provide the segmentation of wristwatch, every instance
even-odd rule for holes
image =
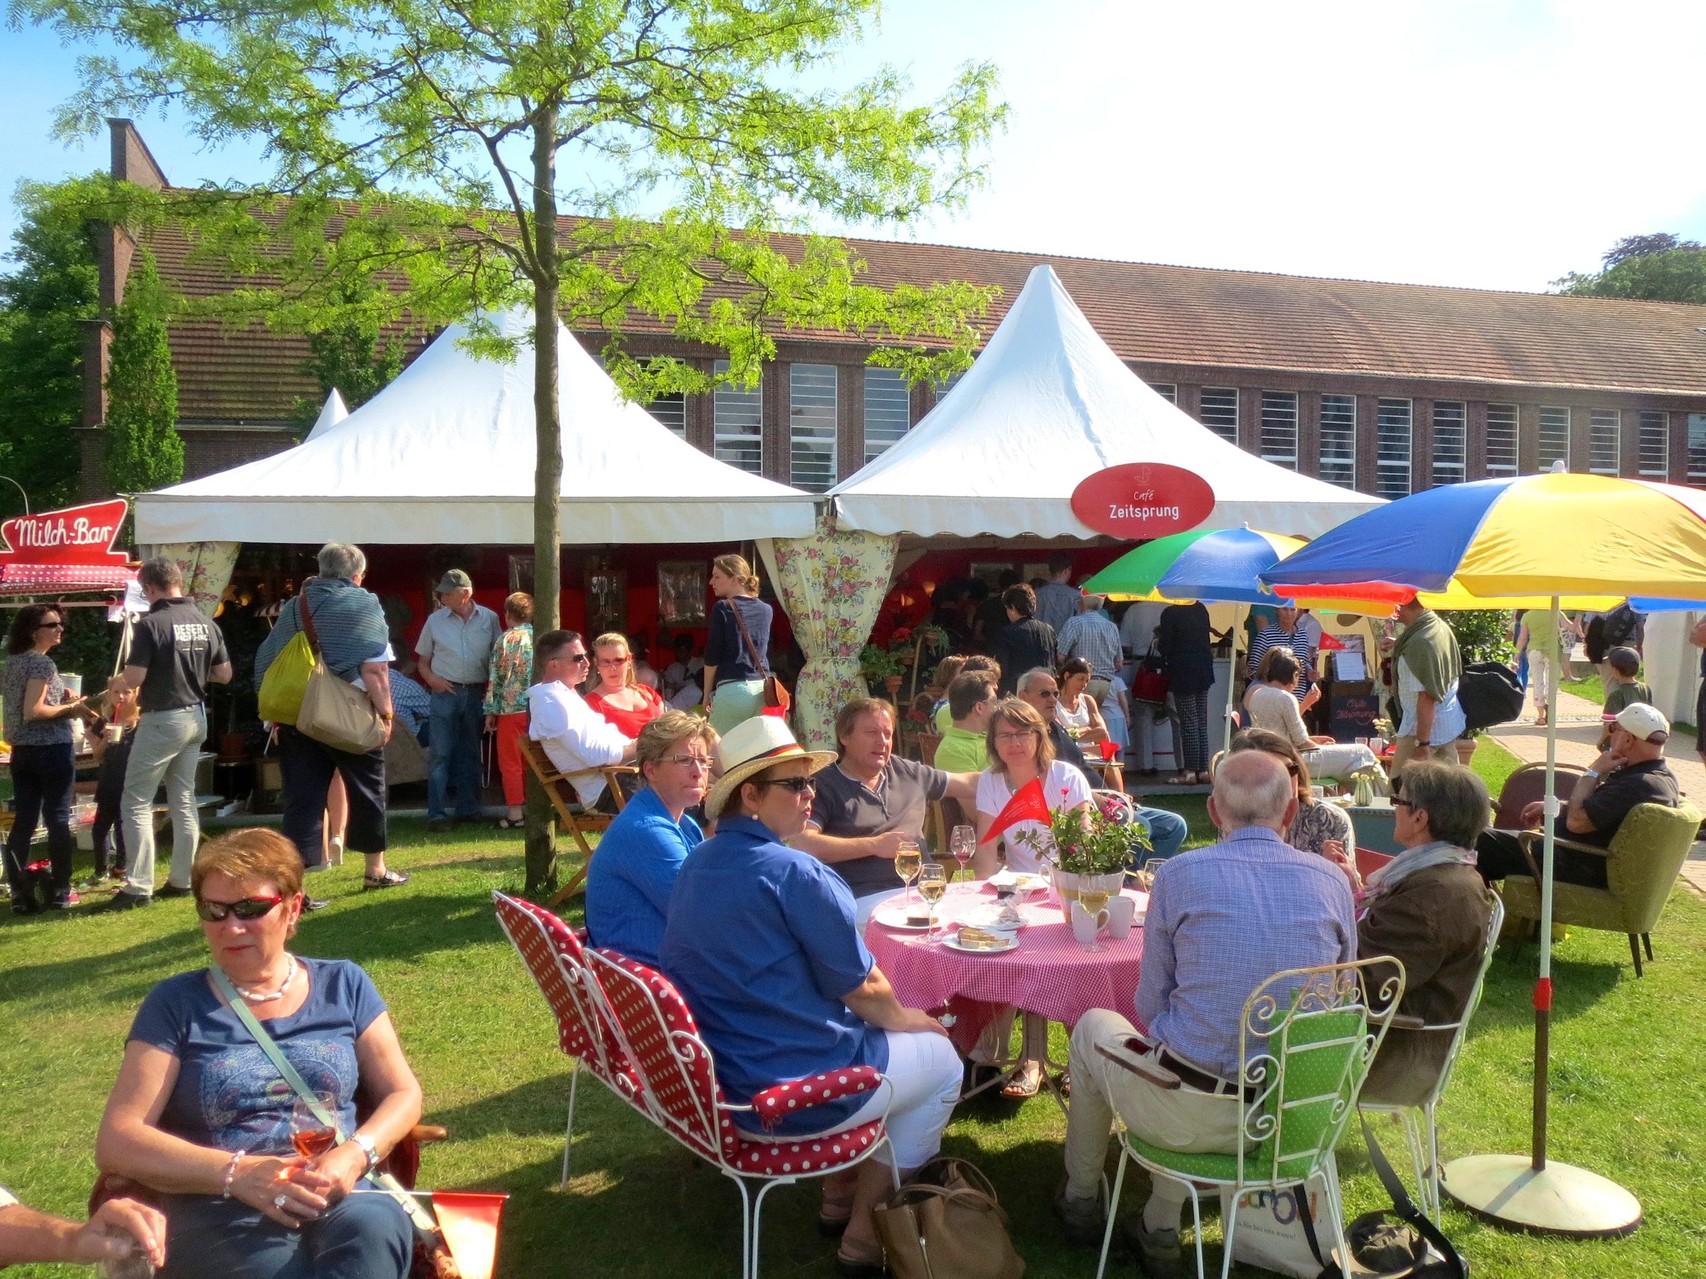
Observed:
[[[368,1135],[357,1132],[349,1139],[362,1148],[366,1155],[367,1163],[363,1173],[371,1172],[379,1162],[380,1158],[375,1141]]]
[[[1601,778],[1602,774],[1598,771],[1592,768],[1586,768],[1583,773],[1583,777],[1597,780]]]

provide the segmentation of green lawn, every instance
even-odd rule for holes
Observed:
[[[449,1125],[455,1140],[428,1153],[426,1185],[511,1191],[499,1266],[504,1276],[733,1276],[738,1265],[739,1213],[735,1190],[591,1082],[583,1079],[570,1185],[556,1188],[568,1077],[548,1011],[494,922],[487,894],[520,884],[520,844],[488,833],[428,837],[419,822],[397,822],[392,862],[415,876],[405,888],[363,895],[356,861],[314,882],[335,904],[306,921],[296,944],[303,954],[352,957],[365,965],[390,1003],[406,1048],[425,1086],[430,1118]],[[1657,960],[1637,982],[1621,936],[1577,930],[1557,948],[1553,1127],[1555,1155],[1613,1176],[1641,1196],[1649,1224],[1624,1242],[1566,1243],[1502,1233],[1452,1212],[1447,1225],[1481,1275],[1526,1279],[1699,1274],[1706,1251],[1706,1106],[1695,1078],[1706,1049],[1699,994],[1706,963],[1706,905],[1679,889],[1655,938]],[[173,900],[136,913],[0,920],[0,1167],[7,1185],[36,1205],[76,1214],[93,1179],[92,1140],[134,1007],[155,980],[204,962],[190,903]],[[1449,1154],[1527,1149],[1534,952],[1495,961],[1487,998],[1441,1120]],[[1000,1190],[1031,1279],[1090,1275],[1095,1257],[1057,1245],[1048,1202],[1059,1179],[1063,1119],[1051,1100],[968,1108],[950,1128],[949,1151],[976,1159]],[[795,1186],[770,1196],[765,1217],[764,1274],[830,1276],[830,1248],[814,1234],[815,1190]],[[1381,1199],[1357,1137],[1341,1153],[1350,1211],[1367,1210]],[[1202,831],[1200,797],[1178,805]],[[26,1266],[18,1275],[60,1273]]]
[[[1561,681],[1560,687],[1564,690],[1590,701],[1597,706],[1604,706],[1605,694],[1601,675],[1596,671],[1581,679],[1568,679]]]

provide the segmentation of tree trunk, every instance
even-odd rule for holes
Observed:
[[[537,638],[560,627],[560,491],[563,467],[557,390],[559,361],[557,338],[559,272],[556,242],[555,157],[557,109],[549,104],[541,107],[533,122],[533,232],[536,268],[534,275],[536,458],[534,505],[534,633]],[[558,885],[555,813],[537,780],[528,774],[525,839],[526,895],[533,898],[549,895]]]

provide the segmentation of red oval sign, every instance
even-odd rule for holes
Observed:
[[[1216,502],[1210,483],[1196,473],[1171,465],[1155,463],[1132,463],[1115,466],[1091,474],[1078,484],[1071,497],[1071,508],[1079,520],[1099,532],[1124,539],[1146,539],[1192,529],[1208,518]]]

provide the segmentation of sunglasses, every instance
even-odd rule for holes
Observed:
[[[772,786],[782,788],[797,795],[807,793],[815,793],[816,785],[815,778],[807,776],[765,780],[758,784],[762,786]]]
[[[590,663],[590,657],[584,652],[567,656],[563,659],[577,665]]]
[[[200,919],[206,922],[222,922],[231,915],[242,921],[253,921],[265,917],[285,899],[278,895],[253,896],[228,903],[197,899],[196,911]]]
[[[37,629],[48,629],[63,630],[65,625],[61,622],[46,622],[38,624]]]
[[[1421,806],[1416,803],[1400,797],[1393,797],[1390,802],[1393,808],[1404,808],[1414,810]]]

